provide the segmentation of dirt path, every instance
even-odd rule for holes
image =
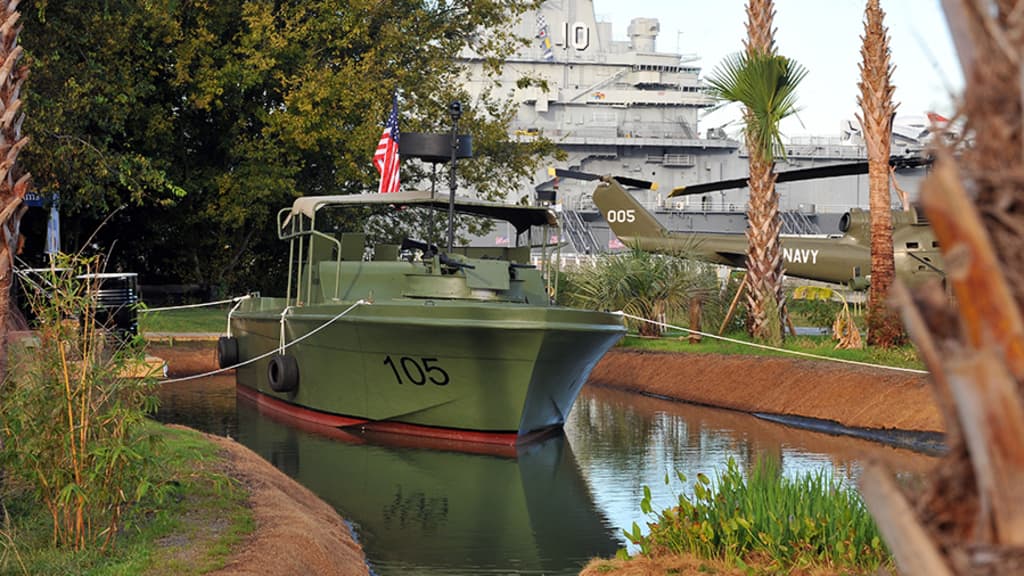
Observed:
[[[368,576],[369,572],[362,549],[355,541],[348,527],[335,510],[310,491],[274,467],[248,448],[231,439],[205,434],[206,438],[218,446],[228,456],[230,474],[244,484],[248,490],[257,528],[226,567],[210,574],[217,576],[304,576],[311,575]]]

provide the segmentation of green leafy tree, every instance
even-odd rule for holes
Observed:
[[[496,66],[517,44],[508,23],[538,1],[446,1],[310,0],[301,2],[128,0],[112,0],[104,3],[40,2],[26,24],[33,34],[26,48],[40,72],[31,95],[37,144],[28,160],[43,193],[60,192],[69,248],[78,248],[108,216],[94,240],[108,251],[114,264],[142,272],[145,280],[215,284],[229,290],[273,288],[273,281],[282,281],[287,251],[272,229],[276,212],[298,195],[351,193],[374,190],[378,176],[370,161],[395,92],[399,92],[402,130],[446,129],[448,102],[467,97],[455,91],[461,71],[453,56],[471,46]],[[539,154],[555,150],[549,142],[513,147],[505,134],[511,111],[505,103],[484,100],[468,109],[459,126],[474,136],[474,161],[460,163],[461,184],[498,197],[532,170]],[[403,181],[415,183],[427,169],[405,161]]]

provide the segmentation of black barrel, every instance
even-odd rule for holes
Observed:
[[[122,340],[126,340],[138,334],[137,310],[138,298],[138,282],[136,273],[97,273],[77,276],[80,280],[90,282],[94,289],[94,298],[96,306],[95,317],[96,322],[112,332]]]

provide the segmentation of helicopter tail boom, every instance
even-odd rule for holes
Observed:
[[[652,238],[669,238],[671,234],[639,201],[626,191],[615,178],[604,177],[597,186],[593,194],[593,200],[612,231],[626,245],[634,244],[641,239]]]

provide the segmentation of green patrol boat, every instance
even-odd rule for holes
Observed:
[[[338,427],[356,427],[505,444],[510,444],[562,426],[594,364],[626,333],[621,315],[552,305],[539,269],[530,264],[530,246],[517,243],[533,226],[556,226],[554,214],[546,208],[437,197],[430,192],[411,191],[382,194],[302,197],[277,214],[278,237],[290,242],[289,282],[286,297],[255,297],[243,301],[229,316],[229,332],[218,344],[220,366],[237,366],[238,389],[267,406],[299,418]],[[414,207],[505,221],[515,229],[517,247],[458,247],[443,251],[428,242],[410,238],[395,244],[373,243],[373,231],[337,232],[330,229],[346,221],[336,213],[343,208],[359,210],[361,224],[401,216]]]

